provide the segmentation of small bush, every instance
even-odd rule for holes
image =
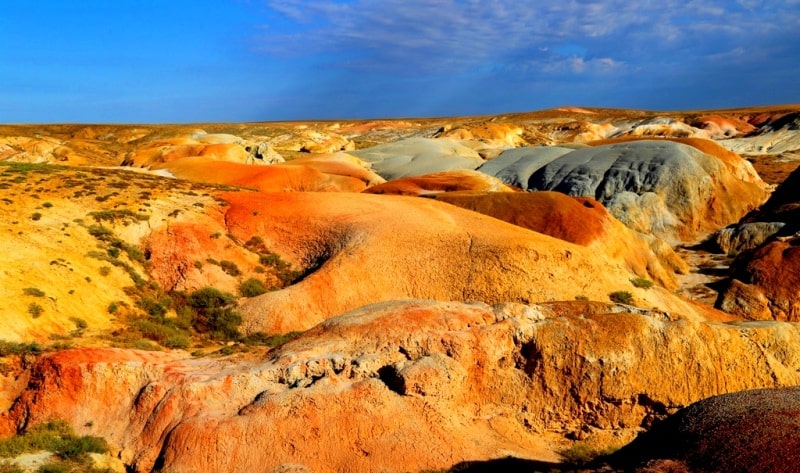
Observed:
[[[88,323],[83,319],[76,317],[70,317],[69,321],[72,321],[75,325],[77,330],[81,331],[86,329],[88,327]]]
[[[31,219],[35,221],[37,221],[41,219],[42,215],[41,213],[37,212],[36,212],[31,215]]]
[[[3,357],[11,355],[19,355],[32,354],[37,355],[43,352],[42,348],[37,342],[27,343],[11,342],[3,340],[0,340],[0,357]]]
[[[575,300],[580,301],[589,301],[589,299],[587,296],[583,295],[577,295],[576,297],[575,295]]]
[[[631,279],[630,281],[634,287],[645,289],[649,289],[653,287],[654,283],[648,279],[644,278],[636,277],[638,278]]]
[[[101,241],[107,241],[113,239],[113,231],[101,225],[90,225],[87,229],[90,235],[96,238]]]
[[[250,278],[242,282],[239,286],[239,290],[240,294],[244,297],[254,297],[266,293],[267,289],[264,285],[260,280],[254,278]]]
[[[616,303],[630,305],[632,305],[634,300],[633,296],[630,292],[626,291],[616,291],[609,294],[610,300]]]
[[[107,276],[110,274],[111,270],[111,268],[107,266],[103,266],[99,268],[99,274],[102,276]]]
[[[23,289],[23,293],[26,295],[36,297],[43,297],[46,295],[45,292],[37,288],[29,287]]]
[[[610,455],[619,449],[615,447],[597,448],[584,443],[575,443],[570,448],[560,451],[560,455],[564,458],[565,462],[574,465],[583,465],[602,456]]]
[[[278,334],[268,335],[262,332],[253,333],[244,338],[244,343],[251,345],[261,345],[271,347],[273,348],[284,344],[300,336],[304,332],[294,331],[283,334]]]
[[[18,464],[10,461],[0,461],[0,473],[25,473],[25,470],[21,468]]]
[[[113,303],[110,303],[107,309],[107,311],[109,314],[113,314],[117,313],[119,309],[119,305],[115,302],[111,302]]]
[[[44,310],[44,308],[40,305],[34,302],[29,304],[27,311],[33,318],[37,318],[43,314]]]
[[[45,202],[41,205],[44,206],[42,207],[49,208],[53,207],[53,204],[49,202]]]
[[[241,275],[241,272],[236,264],[230,261],[226,260],[221,260],[220,265],[221,269],[227,274],[231,276],[237,276]]]

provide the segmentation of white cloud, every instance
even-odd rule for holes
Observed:
[[[538,0],[353,0],[336,2],[319,0],[267,0],[267,5],[286,19],[297,24],[301,31],[292,35],[277,35],[270,29],[261,39],[263,49],[271,54],[328,57],[332,63],[347,58],[333,66],[403,74],[450,74],[498,66],[502,69],[518,69],[517,64],[538,64],[540,69],[559,74],[569,70],[577,74],[623,71],[625,64],[656,63],[671,55],[682,59],[720,54],[761,41],[768,43],[768,36],[795,29],[800,13],[790,6],[800,0],[784,0],[759,8],[760,0],[739,0],[738,4],[724,0],[644,0],[637,2],[626,0],[569,0],[546,2]],[[559,54],[559,44],[580,45],[581,54]]]

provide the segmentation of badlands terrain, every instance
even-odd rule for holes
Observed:
[[[0,125],[0,471],[249,472],[587,471],[592,472],[798,471],[800,459],[800,241],[800,105],[731,110],[672,112],[571,108],[483,117],[275,123],[170,125]]]

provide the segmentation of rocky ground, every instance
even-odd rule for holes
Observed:
[[[799,236],[800,106],[669,113],[573,108],[497,116],[365,121],[177,125],[0,125],[0,414],[0,469],[69,468],[136,472],[443,471],[792,471],[790,433],[796,426],[800,401],[792,387],[800,384]]]

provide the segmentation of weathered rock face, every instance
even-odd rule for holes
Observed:
[[[632,141],[565,152],[561,149],[538,153],[516,160],[509,169],[519,179],[514,181],[529,190],[553,190],[572,195],[592,197],[604,204],[616,217],[635,230],[652,234],[669,241],[691,241],[703,234],[732,223],[767,198],[763,183],[740,179],[730,171],[732,164],[687,145],[663,140],[659,141]],[[504,169],[496,170],[490,167],[490,173],[503,179]],[[503,155],[480,169],[502,163]],[[521,177],[518,169],[525,169]],[[519,182],[528,176],[526,183]]]
[[[800,356],[791,348],[800,342],[800,329],[776,323],[707,323],[625,306],[578,302],[530,306],[507,304],[499,306],[425,301],[396,301],[362,308],[329,320],[272,353],[264,360],[232,358],[222,367],[217,359],[178,359],[173,355],[112,350],[73,350],[43,357],[33,369],[30,383],[12,410],[0,419],[2,432],[45,421],[55,416],[68,419],[79,432],[108,437],[132,471],[143,472],[154,468],[175,472],[270,471],[287,464],[301,465],[313,471],[416,471],[428,468],[447,468],[461,461],[511,456],[555,461],[554,445],[547,442],[546,430],[583,436],[616,432],[624,438],[647,424],[693,402],[717,394],[752,388],[789,386],[800,382]],[[269,439],[269,448],[256,448],[245,439]]]
[[[458,141],[450,139],[436,139],[414,138],[355,151],[349,153],[372,165],[372,169],[387,180],[430,174],[437,172],[464,169],[473,170],[484,163],[477,152]]]
[[[250,194],[240,193],[223,196],[230,202],[225,218],[229,231],[241,242],[258,235],[267,246],[306,273],[306,277],[290,287],[249,299],[239,307],[245,318],[243,328],[248,332],[280,333],[309,328],[330,317],[366,304],[409,297],[443,300],[478,300],[487,302],[569,300],[581,295],[594,300],[607,300],[609,293],[619,290],[631,290],[646,304],[693,312],[686,302],[660,289],[644,290],[634,288],[629,281],[633,276],[625,262],[587,247],[571,244],[488,217],[428,199],[361,194],[319,193]],[[577,284],[574,274],[593,274]]]
[[[768,313],[773,320],[800,321],[800,237],[781,239],[770,242],[754,250],[743,253],[736,259],[731,267],[731,277],[733,281],[727,289],[721,293],[716,306],[735,315],[746,318],[765,318]]]
[[[438,194],[435,199],[490,216],[525,228],[573,243],[594,248],[599,252],[624,261],[633,274],[653,279],[659,284],[670,289],[676,288],[674,272],[688,272],[688,267],[671,248],[653,250],[644,238],[629,229],[608,213],[602,204],[589,198],[568,196],[557,192],[542,191],[530,193],[465,193],[461,192]]]
[[[795,388],[751,390],[718,396],[694,403],[658,425],[615,455],[617,465],[631,467],[648,463],[650,469],[645,471],[681,471],[704,472],[720,471],[759,472],[795,472],[800,461],[800,437],[796,434],[800,426],[800,388]],[[683,469],[666,469],[667,465]]]
[[[507,150],[494,159],[484,164],[478,168],[479,171],[498,178],[510,185],[524,189],[528,189],[531,176],[542,167],[574,150],[570,148],[553,146],[540,146],[536,147],[526,147]]]
[[[499,192],[510,192],[514,190],[498,179],[477,171],[461,170],[459,171],[448,171],[414,177],[401,178],[368,188],[364,192],[375,194],[415,195],[415,196],[436,194],[445,192],[464,191]]]
[[[786,224],[782,222],[757,222],[731,226],[719,231],[715,239],[717,244],[723,252],[729,255],[735,255],[747,250],[756,248],[772,236],[779,232]]]

